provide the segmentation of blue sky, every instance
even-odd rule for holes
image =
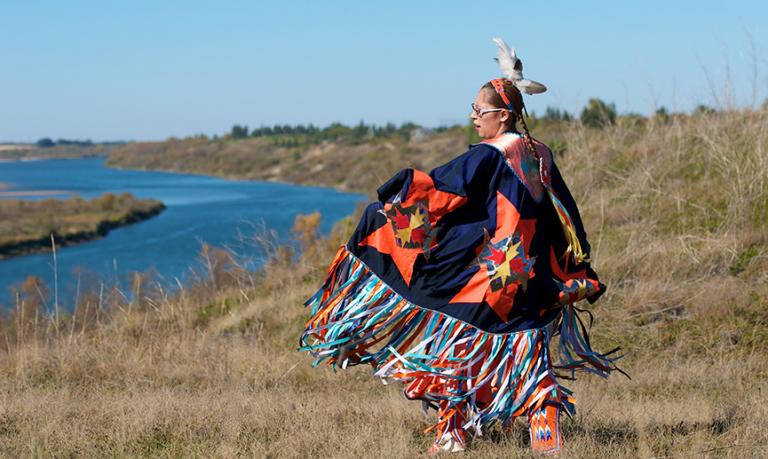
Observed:
[[[464,121],[478,87],[498,74],[492,37],[500,36],[516,48],[525,65],[525,76],[543,82],[551,89],[547,93],[526,98],[529,109],[540,113],[549,105],[577,113],[591,96],[615,103],[619,111],[648,113],[658,106],[683,111],[702,103],[715,106],[727,97],[740,107],[768,97],[768,2],[746,1],[717,2],[703,1],[588,2],[442,1],[354,2],[164,1],[0,0],[0,141],[34,141],[42,137],[105,140],[144,140],[226,132],[234,123],[257,125],[312,123],[322,126],[335,121],[377,123],[412,121],[432,127]]]

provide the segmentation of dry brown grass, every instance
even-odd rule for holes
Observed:
[[[297,234],[310,251],[296,263],[287,249],[275,249],[266,270],[255,276],[238,269],[224,251],[205,251],[211,276],[175,295],[143,286],[133,303],[113,292],[101,292],[107,308],[98,308],[95,295],[83,300],[75,316],[52,321],[27,306],[5,318],[0,357],[0,453],[7,456],[298,457],[416,457],[431,443],[416,405],[403,399],[397,386],[382,386],[365,367],[337,373],[327,368],[311,369],[309,358],[294,351],[307,313],[300,304],[318,285],[335,247],[351,231],[352,219],[342,222],[327,241],[313,238],[314,216],[297,222]],[[558,160],[582,210],[593,248],[594,265],[610,290],[593,308],[597,319],[592,333],[599,349],[619,344],[628,352],[622,365],[633,379],[583,377],[573,384],[580,411],[575,420],[564,420],[565,457],[768,457],[768,230],[768,112],[729,112],[636,127],[615,126],[598,132],[573,125],[565,134],[567,150]],[[530,457],[526,429],[520,422],[510,434],[493,428],[471,443],[471,457]]]

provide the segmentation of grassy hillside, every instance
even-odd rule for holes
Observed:
[[[11,256],[51,249],[51,234],[54,234],[57,245],[64,246],[104,236],[112,229],[150,218],[160,213],[165,207],[161,202],[149,199],[137,199],[128,193],[117,195],[109,193],[89,200],[76,197],[64,200],[56,199],[48,199],[36,201],[22,200],[0,200],[0,259]]]
[[[228,253],[207,247],[200,256],[210,275],[173,296],[137,275],[129,303],[124,295],[108,288],[84,294],[74,316],[52,318],[39,314],[47,295],[33,279],[20,289],[18,307],[5,317],[0,345],[0,455],[103,456],[107,455],[232,457],[413,457],[423,453],[433,439],[420,433],[424,426],[417,404],[403,399],[398,386],[382,386],[366,367],[335,373],[326,368],[310,369],[309,358],[294,351],[307,314],[300,304],[318,287],[331,254],[350,232],[355,218],[339,223],[330,239],[316,240],[317,215],[297,219],[296,233],[306,250],[297,263],[287,249],[273,248],[271,260],[263,272],[251,275],[237,266]],[[557,159],[581,209],[593,249],[594,266],[609,289],[594,307],[593,339],[599,350],[621,345],[627,353],[622,366],[634,379],[582,377],[572,384],[579,404],[576,420],[564,420],[565,457],[759,457],[768,454],[768,229],[768,111],[720,113],[589,130],[577,124],[562,126],[563,151]],[[510,435],[493,428],[472,442],[473,457],[529,457],[526,428],[521,422]],[[423,155],[426,169],[464,151],[453,144]],[[379,164],[367,161],[338,167],[382,170]],[[392,168],[406,164],[394,144]],[[316,167],[327,163],[318,156]]]
[[[467,150],[468,143],[480,141],[473,132],[469,136],[465,128],[455,127],[437,132],[426,131],[419,128],[411,135],[395,135],[362,139],[352,137],[320,142],[307,142],[305,138],[290,135],[239,139],[226,138],[213,140],[203,137],[195,137],[158,142],[139,142],[127,144],[110,152],[107,165],[112,167],[197,173],[242,179],[273,180],[300,184],[331,186],[341,190],[373,194],[377,186],[403,167],[429,169]],[[539,119],[535,124],[536,133],[557,151],[564,145],[561,123]]]
[[[128,144],[112,152],[107,162],[107,166],[140,169],[156,169],[207,174],[235,178],[270,180],[304,184],[333,186],[341,190],[370,191],[372,184],[384,181],[395,171],[407,164],[425,167],[466,149],[465,135],[461,129],[416,140],[408,141],[400,137],[377,139],[359,143],[328,142],[300,147],[289,147],[281,146],[266,138],[238,139],[238,140],[194,138],[161,142],[142,142]]]

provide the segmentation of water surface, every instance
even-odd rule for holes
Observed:
[[[113,230],[104,238],[60,249],[57,254],[60,297],[71,300],[77,292],[78,278],[82,287],[96,279],[109,282],[125,280],[131,272],[154,270],[158,278],[169,285],[187,281],[190,276],[190,269],[200,265],[198,254],[203,243],[230,248],[253,269],[263,260],[263,251],[252,239],[266,228],[270,229],[280,241],[288,242],[295,215],[320,211],[323,217],[321,232],[328,232],[334,222],[352,213],[356,204],[366,199],[362,195],[343,193],[331,189],[264,182],[227,180],[208,176],[159,172],[121,170],[104,167],[104,158],[59,159],[19,162],[0,162],[0,182],[8,185],[0,195],[0,199],[26,199],[65,198],[75,194],[87,199],[108,192],[119,193],[128,192],[139,198],[152,198],[162,201],[168,208],[159,215],[149,220]],[[23,281],[28,275],[40,276],[48,285],[53,285],[53,261],[50,252],[0,260],[0,304],[7,306],[13,304],[10,294],[11,286]]]

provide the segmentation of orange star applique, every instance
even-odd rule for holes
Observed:
[[[466,203],[466,197],[443,191],[437,190],[431,177],[427,174],[414,169],[412,181],[409,187],[407,196],[385,204],[383,213],[387,216],[388,223],[375,230],[359,243],[360,246],[371,246],[381,253],[390,255],[407,286],[413,275],[413,267],[419,255],[426,254],[436,246],[435,233],[436,224],[443,216]]]
[[[504,322],[508,321],[509,314],[513,306],[514,297],[519,287],[526,288],[528,280],[534,276],[533,268],[534,258],[527,255],[535,228],[535,219],[521,219],[518,211],[502,193],[497,192],[497,222],[494,237],[487,239],[479,249],[478,257],[474,265],[479,266],[479,270],[455,296],[451,299],[450,303],[481,303],[485,301]]]

